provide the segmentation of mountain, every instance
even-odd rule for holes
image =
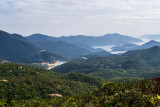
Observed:
[[[112,45],[124,43],[137,42],[141,42],[141,40],[136,38],[131,37],[122,35],[116,33],[114,34],[107,34],[103,36],[98,37],[88,36],[80,35],[76,36],[62,37],[58,38],[62,41],[64,41],[70,43],[81,43],[86,44],[92,46],[99,46],[108,45]]]
[[[89,74],[102,78],[103,78],[108,81],[112,80],[117,81],[122,80],[126,78],[130,79],[132,77],[136,77],[137,79],[148,78],[159,76],[160,76],[160,71],[159,73],[160,67],[160,47],[158,46],[154,46],[154,47],[147,49],[131,51],[125,53],[121,55],[117,55],[116,57],[109,57],[111,56],[103,57],[92,57],[87,59],[81,60],[77,60],[67,63],[64,64],[60,66],[56,67],[51,70],[55,70],[53,71],[63,73],[73,72],[77,72]]]
[[[160,34],[156,34],[152,35],[147,34],[142,36],[141,37],[141,38],[145,38],[151,40],[160,40]]]
[[[92,46],[96,46],[111,45],[122,44],[136,42],[141,42],[141,40],[140,39],[127,36],[122,35],[115,33],[113,34],[107,34],[99,37],[89,36],[81,35],[73,36],[69,36],[67,37],[63,36],[58,38],[44,35],[44,37],[41,35],[43,34],[34,34],[25,38],[29,39],[28,40],[36,42],[34,41],[41,41],[43,39],[43,40],[54,41],[61,41],[73,44],[84,44]],[[42,38],[38,38],[40,37],[38,35],[42,36]]]
[[[25,42],[30,42],[21,35],[17,34],[9,34],[11,35],[7,35],[15,39]],[[2,32],[4,31],[0,31],[1,32]]]
[[[150,48],[154,46],[160,46],[160,42],[159,42],[152,40],[144,44],[133,48],[134,50],[139,49],[145,49]]]
[[[37,34],[39,33],[31,35],[27,37],[26,38],[26,39],[32,42],[46,41],[54,41],[52,42],[58,41],[56,37],[48,36],[49,35]]]
[[[160,47],[159,46],[155,46],[148,49],[145,49],[137,51],[133,52],[135,51],[130,51],[125,53],[125,54],[122,55],[127,56],[132,57],[130,56],[134,57],[138,57],[145,61],[145,63],[146,63],[152,66],[152,67],[156,67],[156,69],[159,69],[160,68],[159,63],[160,65]]]
[[[44,41],[32,42],[32,43],[37,46],[41,48],[42,49],[44,49],[51,52],[64,57],[68,59],[71,59],[78,56],[86,55],[92,53],[94,53],[92,52],[96,49],[89,47],[89,48],[88,50],[86,45],[85,44],[85,48],[79,46],[74,44],[67,43],[60,41],[55,42],[49,41],[42,40]]]
[[[6,32],[2,31],[0,31],[0,57],[11,62],[25,63],[42,62],[53,62],[58,59],[63,59],[63,58],[59,56],[49,52],[45,51],[41,50],[43,49],[38,48],[30,43],[24,38],[20,35],[16,34],[10,34]]]
[[[95,49],[91,46],[106,45],[117,44],[121,43],[136,42],[140,42],[141,40],[139,39],[126,36],[125,36],[118,34],[114,33],[116,34],[107,34],[103,36],[98,37],[88,36],[81,35],[73,36],[69,36],[67,37],[63,36],[58,38],[45,35],[39,34],[34,34],[30,36],[26,37],[26,39],[27,39],[35,45],[41,48],[51,52],[59,55],[66,58],[71,59],[75,58],[75,57],[88,55],[89,56],[105,56],[109,54],[108,52],[102,49]]]

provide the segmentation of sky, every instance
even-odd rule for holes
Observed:
[[[40,33],[52,36],[56,36],[79,35],[98,36],[103,35],[109,33],[118,33],[134,37],[138,37],[144,34],[160,34],[160,0],[0,0],[0,29],[6,31],[10,33],[18,33],[24,36],[27,36],[36,33]]]

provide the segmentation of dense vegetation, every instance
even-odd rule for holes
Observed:
[[[123,106],[128,107],[159,107],[160,105],[160,78],[154,78],[156,79],[148,80],[144,80],[139,82],[133,83],[134,82],[126,83],[122,83],[108,82],[99,87],[97,90],[91,92],[86,95],[75,97],[71,97],[67,99],[63,102],[61,102],[61,106],[70,106],[77,107],[75,106],[82,107],[125,107]]]
[[[77,72],[89,74],[103,78],[107,80],[113,80],[117,81],[128,80],[133,80],[147,78],[152,78],[158,76],[160,76],[160,71],[159,73],[160,68],[159,64],[160,60],[160,47],[156,46],[145,50],[131,51],[126,53],[119,56],[109,57],[94,57],[87,59],[83,59],[74,61],[67,63],[64,64],[53,69],[55,71],[60,73]]]
[[[31,100],[36,99],[38,100],[43,99],[47,99],[51,98],[50,94],[58,94],[63,96],[67,96],[83,94],[89,91],[94,89],[98,86],[104,82],[101,79],[90,76],[85,74],[75,73],[61,74],[46,70],[41,68],[28,66],[24,66],[16,64],[1,64],[0,67],[0,102],[2,102],[10,104],[15,101]]]
[[[11,104],[13,106],[28,106],[51,107],[49,106],[58,107],[125,107],[159,107],[160,105],[160,78],[156,78],[149,80],[145,80],[138,82],[129,82],[121,83],[109,82],[105,83],[101,86],[99,86],[96,90],[92,91],[87,94],[83,94],[78,96],[73,96],[67,97],[46,99],[47,100],[41,99],[37,100],[37,99],[28,100],[12,101]],[[1,105],[3,105],[7,103],[8,102],[1,102]]]

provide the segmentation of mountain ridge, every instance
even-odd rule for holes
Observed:
[[[91,46],[95,46],[110,45],[123,43],[134,42],[141,42],[141,40],[140,39],[127,36],[118,34],[119,33],[115,33],[113,34],[106,34],[102,36],[97,37],[93,36],[78,35],[74,36],[69,36],[53,37],[44,35],[45,37],[49,37],[51,39],[49,40],[56,41],[63,41],[65,42],[74,44],[79,43],[86,44]],[[28,40],[32,41],[34,35],[35,38],[35,34],[32,35],[25,38],[29,39]],[[39,38],[36,38],[37,41],[39,41]],[[42,37],[42,34],[41,35]]]

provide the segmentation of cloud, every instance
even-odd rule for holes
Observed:
[[[158,5],[160,2],[159,0],[149,0],[73,0],[26,0],[4,0],[6,1],[2,0],[0,2],[1,8],[3,11],[14,12],[19,15],[33,16],[41,16],[45,17],[45,15],[55,16],[66,16],[66,17],[70,16],[75,17],[79,16],[84,17],[90,15],[94,15],[94,16],[98,15],[103,16],[107,16],[111,17],[117,15],[118,18],[119,14],[121,17],[122,15],[125,17],[134,15],[135,16],[141,16],[139,15],[147,16],[151,14],[155,15],[156,14],[152,11],[157,11],[156,13],[157,16],[159,11],[160,10],[160,6]],[[159,17],[159,16],[156,17],[160,18]]]
[[[103,27],[106,24],[115,26],[131,24],[131,25],[141,23],[153,23],[160,20],[160,1],[158,0],[0,0],[0,24],[1,24],[8,22],[8,28],[11,22],[14,26],[14,24],[19,23],[19,26],[22,26],[21,31],[23,27],[30,25],[33,29],[41,29],[43,28],[39,26],[39,28],[35,28],[32,26],[42,25],[46,26],[46,28],[51,29],[48,27],[52,27],[55,28],[55,26],[71,26],[68,24],[73,24],[78,27],[79,25],[79,29],[84,26],[88,26],[88,27],[92,28],[93,24],[96,26],[97,25],[101,25],[102,23]],[[67,32],[64,28],[61,30]],[[48,31],[46,32],[54,32],[52,31],[46,30]],[[2,24],[0,28],[3,28]],[[52,25],[52,24],[56,24],[57,25]],[[27,33],[23,30],[23,32]],[[33,32],[35,31],[29,30]],[[81,31],[77,32],[78,33]]]

